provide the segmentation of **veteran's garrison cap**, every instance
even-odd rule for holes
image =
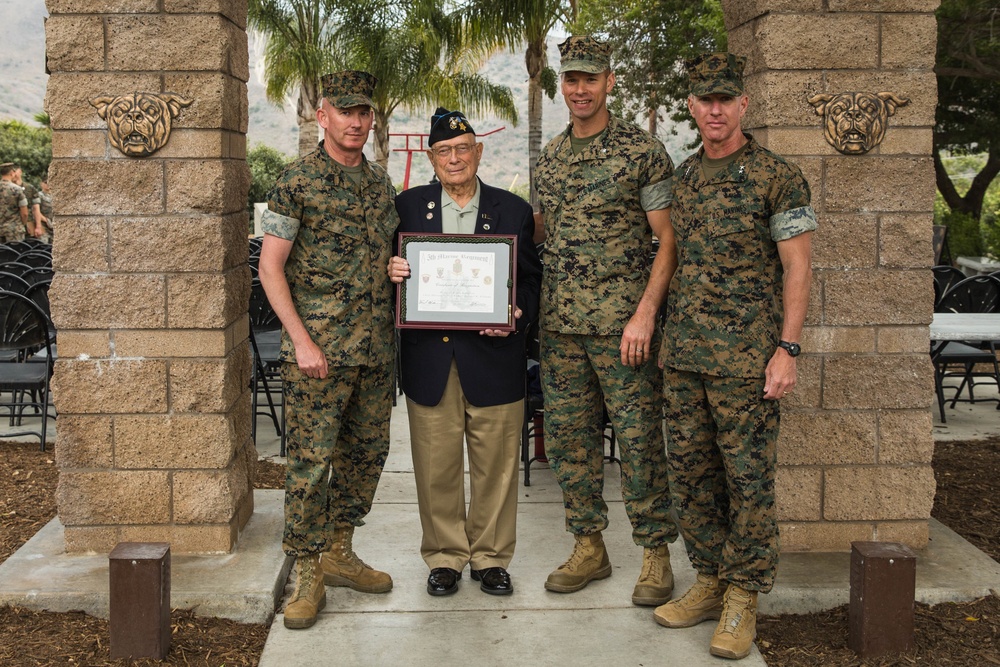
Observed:
[[[461,111],[450,111],[443,107],[438,107],[431,119],[431,126],[428,141],[428,147],[439,141],[452,139],[463,134],[470,133],[475,137],[475,131],[467,119]]]

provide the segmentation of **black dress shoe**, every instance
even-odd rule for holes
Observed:
[[[513,592],[513,588],[509,574],[503,567],[491,567],[480,570],[471,569],[471,575],[472,579],[481,582],[480,588],[483,592],[493,595],[508,595]]]
[[[433,596],[441,596],[453,594],[458,590],[458,582],[461,578],[461,572],[448,568],[441,567],[432,569],[427,581],[427,592]]]

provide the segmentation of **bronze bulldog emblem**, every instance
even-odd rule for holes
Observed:
[[[116,97],[106,96],[94,98],[90,102],[97,110],[100,117],[108,122],[108,136],[113,146],[128,157],[141,157],[150,155],[166,145],[171,131],[172,120],[178,115],[181,109],[190,105],[193,101],[172,93],[135,93]]]
[[[844,92],[836,95],[826,94],[818,94],[808,98],[809,102],[824,119],[824,132],[827,142],[841,153],[851,155],[863,154],[880,144],[884,137],[888,122],[888,117],[894,115],[898,107],[904,106],[911,101],[907,98],[901,98],[892,93]]]

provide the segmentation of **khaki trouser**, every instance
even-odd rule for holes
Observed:
[[[475,569],[509,566],[515,548],[519,453],[524,410],[523,400],[497,406],[477,407],[469,403],[462,390],[456,364],[452,361],[450,375],[441,401],[434,407],[423,406],[407,399],[412,454],[422,532],[421,554],[429,568],[446,567],[461,571],[468,562]],[[468,447],[471,499],[466,510],[464,475],[464,441]]]

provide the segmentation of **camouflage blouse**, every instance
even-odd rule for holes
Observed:
[[[570,128],[552,140],[539,157],[535,177],[545,223],[546,239],[541,308],[541,328],[569,334],[620,335],[637,307],[649,279],[653,236],[645,211],[668,208],[673,165],[662,143],[640,128],[612,117],[606,130],[576,155],[571,148]]]
[[[285,269],[295,308],[313,339],[324,351],[332,366],[378,365],[392,363],[394,355],[393,292],[386,268],[393,253],[393,239],[399,221],[394,205],[395,190],[388,175],[381,167],[364,159],[360,187],[356,186],[325,150],[321,142],[318,149],[294,162],[286,168],[269,197],[268,211],[261,222],[265,232],[294,242]],[[286,332],[282,340],[281,358],[286,361],[295,361],[294,348]]]
[[[659,361],[670,368],[727,377],[761,378],[778,344],[783,315],[781,300],[783,271],[776,244],[816,228],[816,216],[810,204],[810,189],[799,168],[760,146],[750,135],[745,153],[710,180],[703,179],[700,152],[686,159],[674,177],[671,216],[677,247],[678,266],[669,287],[666,323]]]

